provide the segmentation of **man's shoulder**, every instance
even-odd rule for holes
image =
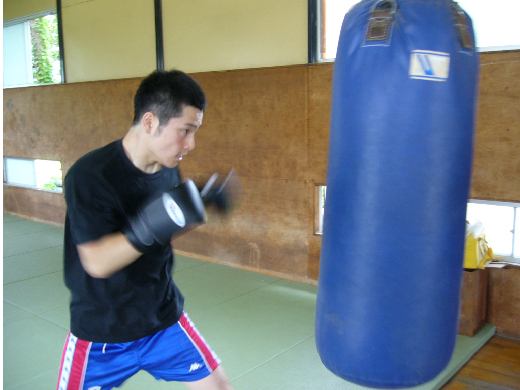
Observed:
[[[102,147],[93,150],[79,158],[71,167],[68,172],[68,174],[78,172],[102,172],[104,166],[109,166],[113,163],[113,159],[117,158],[119,154],[118,145],[119,140],[110,143]]]

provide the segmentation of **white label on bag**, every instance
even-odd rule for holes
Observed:
[[[168,214],[172,221],[180,227],[184,227],[186,223],[185,217],[182,211],[178,205],[170,195],[165,192],[162,197],[164,206]]]
[[[410,78],[417,79],[421,79],[435,81],[447,81],[449,74],[450,55],[448,53],[419,50],[414,50],[411,54],[410,67],[409,72]]]

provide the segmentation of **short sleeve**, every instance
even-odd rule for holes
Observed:
[[[121,215],[122,211],[118,203],[110,184],[99,174],[83,169],[73,169],[66,175],[64,186],[64,193],[67,206],[67,213],[69,218],[73,243],[76,245],[91,241],[96,240],[107,234],[113,233],[121,229]]]

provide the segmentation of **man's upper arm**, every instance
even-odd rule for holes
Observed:
[[[114,232],[120,230],[120,212],[117,208],[117,204],[109,185],[100,175],[86,171],[76,170],[67,175],[65,179],[65,191],[64,191],[73,242],[76,245],[96,240],[103,236]]]

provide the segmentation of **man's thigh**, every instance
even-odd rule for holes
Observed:
[[[139,356],[142,363],[142,368],[158,379],[170,381],[193,382],[208,377],[219,365],[220,361],[190,320],[186,313],[183,313],[181,319],[171,327],[139,341]]]
[[[139,371],[139,363],[136,355],[133,351],[133,343],[112,344],[94,343],[82,340],[69,333],[63,353],[58,384],[58,390],[108,389],[119,386],[126,380]]]

